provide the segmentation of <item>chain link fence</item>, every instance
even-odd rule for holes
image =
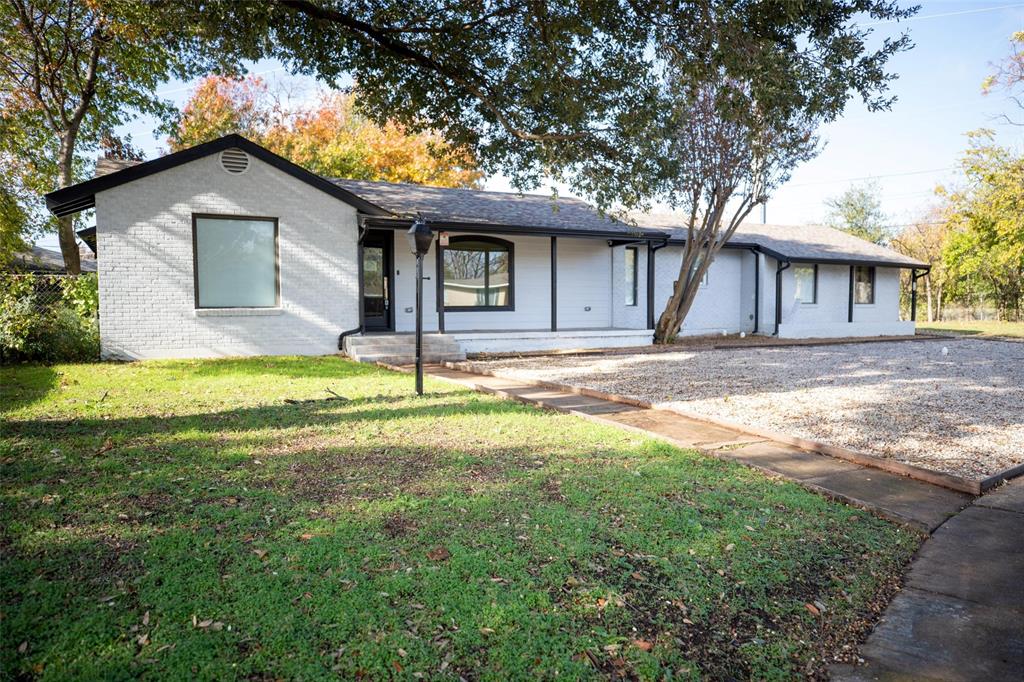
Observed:
[[[80,275],[34,274],[6,274],[0,274],[0,361],[6,364],[16,362],[72,362],[97,360],[99,356],[98,305],[97,276],[92,273]]]

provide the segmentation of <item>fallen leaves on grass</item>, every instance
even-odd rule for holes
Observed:
[[[637,648],[643,651],[651,651],[653,648],[653,644],[649,641],[637,639],[638,640],[633,640],[633,645]]]
[[[427,552],[426,557],[433,561],[445,561],[451,557],[449,550],[443,546],[439,546]]]

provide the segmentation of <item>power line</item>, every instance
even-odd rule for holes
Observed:
[[[895,19],[855,24],[858,27],[866,27],[897,23],[904,23],[912,21],[973,14],[1024,7],[1024,3],[1017,3],[1015,4],[958,11],[934,14],[930,15],[913,16],[901,20]]]
[[[843,182],[862,181],[880,178],[897,177],[917,175],[953,170],[958,167],[954,166],[949,167],[885,174],[880,174],[858,177],[844,178],[803,183],[788,185],[785,187],[799,187],[828,184],[834,184]]]

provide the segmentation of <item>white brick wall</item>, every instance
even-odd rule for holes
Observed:
[[[746,318],[753,313],[752,301],[744,301],[743,271],[745,252],[736,249],[721,250],[709,268],[707,284],[701,286],[683,323],[680,335],[697,335],[720,334],[723,329],[732,334],[752,329],[752,321]],[[655,260],[656,281],[655,320],[659,317],[672,293],[673,285],[679,275],[683,248],[678,246],[670,246],[656,251]],[[747,265],[753,268],[752,258]]]
[[[336,352],[337,334],[358,325],[357,213],[352,207],[252,157],[247,173],[232,176],[223,171],[215,154],[98,194],[96,198],[102,353],[107,358],[197,357],[266,354],[324,354]],[[197,311],[193,295],[192,213],[278,217],[282,306],[278,309]],[[629,329],[646,328],[646,247],[639,248],[637,306],[625,306],[624,247],[609,248],[603,239],[559,238],[558,321],[560,330],[615,327]],[[855,306],[853,326],[847,322],[848,266],[820,266],[818,304],[805,307],[794,301],[793,268],[783,274],[783,336],[832,336],[913,333],[913,324],[898,321],[898,269],[877,268],[875,304]],[[447,312],[446,330],[546,330],[550,324],[550,241],[548,237],[508,237],[515,245],[515,311]],[[701,289],[683,326],[682,334],[753,331],[754,254],[739,250],[723,250],[711,266],[708,285]],[[414,262],[402,234],[395,234],[395,318],[398,331],[413,330],[413,314]],[[656,252],[655,316],[660,315],[677,276],[682,249],[672,246]],[[775,260],[762,257],[760,333],[774,332]],[[425,260],[425,329],[436,330],[434,251]]]
[[[107,358],[197,357],[264,354],[324,354],[336,352],[338,333],[358,325],[357,211],[340,201],[252,157],[247,173],[232,176],[221,169],[217,155],[211,155],[96,195],[96,207],[102,355]],[[245,311],[195,311],[193,276],[192,213],[265,216],[279,218],[281,309]]]
[[[515,311],[445,311],[445,331],[502,330],[549,330],[551,320],[550,237],[494,235],[514,243]],[[612,293],[610,289],[612,262],[611,250],[604,239],[558,238],[558,329],[606,328],[612,326]],[[412,331],[415,327],[414,303],[415,293],[415,259],[407,245],[404,234],[396,233],[394,245],[396,275],[394,284],[396,327],[398,331]],[[437,331],[435,252],[433,245],[424,260],[424,276],[431,278],[424,282],[424,330]],[[472,233],[449,232],[453,237]]]

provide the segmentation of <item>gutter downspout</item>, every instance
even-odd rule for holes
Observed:
[[[361,213],[358,217],[357,255],[358,265],[358,297],[359,324],[357,327],[341,332],[338,338],[338,351],[344,351],[344,341],[346,337],[358,333],[363,333],[364,329],[363,292],[363,242],[368,229],[365,224],[366,216]]]
[[[781,299],[782,291],[782,272],[789,268],[792,264],[788,261],[779,261],[776,272],[775,311],[775,329],[774,336],[778,336],[780,326],[782,317],[782,303]]]
[[[911,315],[910,317],[911,321],[916,321],[917,294],[918,280],[928,275],[929,271],[928,268],[919,274],[917,273],[917,269],[911,269]]]

